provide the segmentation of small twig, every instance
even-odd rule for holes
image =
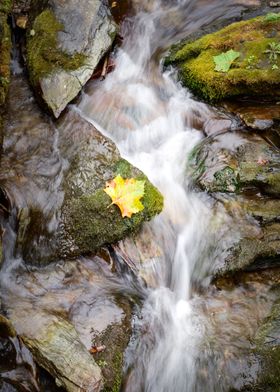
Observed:
[[[108,57],[107,55],[104,61],[102,70],[100,80],[104,80],[106,76],[107,72],[108,62]]]

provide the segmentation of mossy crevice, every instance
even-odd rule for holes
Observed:
[[[35,87],[40,79],[49,75],[54,71],[58,69],[62,69],[68,71],[72,71],[77,69],[84,65],[87,57],[82,53],[77,53],[71,55],[59,49],[57,35],[59,31],[63,31],[63,26],[57,19],[52,10],[46,9],[37,16],[32,27],[28,32],[27,47],[27,54],[30,78],[32,83]]]
[[[280,22],[277,18],[274,20],[268,20],[265,16],[232,24],[215,33],[209,34],[193,42],[173,48],[170,55],[165,61],[166,65],[171,64],[175,64],[179,69],[179,75],[183,84],[188,87],[197,95],[209,101],[217,101],[229,97],[244,95],[273,95],[274,98],[280,97],[280,55],[272,64],[266,51],[271,43],[280,43]],[[240,57],[235,61],[228,73],[216,72],[213,57],[218,55],[230,49],[240,52]],[[275,66],[274,70],[272,67],[273,63]]]

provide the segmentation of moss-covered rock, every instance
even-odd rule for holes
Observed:
[[[111,205],[111,199],[104,191],[105,183],[92,194],[88,195],[84,194],[80,197],[71,199],[66,202],[62,210],[62,214],[64,222],[64,228],[68,235],[74,239],[75,248],[79,249],[79,253],[86,253],[95,251],[103,245],[113,243],[138,230],[144,221],[148,221],[154,216],[161,212],[163,205],[163,198],[153,185],[151,184],[146,176],[123,159],[119,159],[113,168],[112,179],[119,174],[125,178],[134,178],[145,181],[145,193],[142,202],[144,209],[130,218],[122,218],[119,208],[115,205]]]
[[[58,1],[49,2],[49,7],[38,14],[27,33],[27,56],[29,73],[31,82],[37,94],[53,113],[55,117],[59,116],[69,102],[78,94],[82,87],[89,79],[100,60],[110,47],[114,39],[116,29],[115,24],[111,21],[109,11],[100,0],[91,0],[82,4],[76,0],[72,0],[67,3],[67,9]]]
[[[41,78],[50,74],[60,68],[62,68],[67,71],[75,70],[83,65],[86,60],[86,56],[80,53],[76,53],[72,56],[66,52],[58,48],[58,33],[64,29],[63,25],[57,19],[53,11],[49,9],[45,9],[42,13],[38,15],[33,24],[32,29],[29,33],[30,37],[28,40],[27,50],[29,66],[29,70],[32,84],[36,85]]]
[[[148,220],[161,211],[163,203],[162,196],[143,174],[143,173],[121,158],[118,150],[113,142],[96,130],[94,126],[84,119],[74,110],[67,111],[54,125],[47,117],[43,115],[33,99],[29,88],[23,80],[15,78],[12,82],[12,86],[9,98],[9,112],[6,138],[11,141],[2,159],[1,188],[14,201],[18,220],[16,249],[27,262],[41,265],[62,258],[67,258],[94,252],[102,245],[115,242],[140,229],[142,223]],[[134,177],[145,180],[145,193],[143,200],[144,210],[127,218],[122,218],[119,208],[111,203],[109,196],[103,191],[107,181],[111,180],[118,174],[126,177]],[[17,171],[11,170],[14,163],[14,150],[17,157]],[[32,112],[32,122],[28,114]],[[9,136],[13,135],[12,141]]]
[[[166,60],[166,64],[175,64],[179,70],[182,83],[199,96],[210,101],[217,101],[227,97],[232,97],[245,95],[256,96],[269,96],[275,99],[280,98],[280,55],[276,55],[273,60],[269,58],[271,51],[271,45],[280,45],[280,17],[272,17],[268,15],[232,24],[215,33],[209,34],[193,42],[189,42],[173,48],[170,55]],[[213,57],[232,49],[241,54],[234,62],[228,72],[216,72]]]

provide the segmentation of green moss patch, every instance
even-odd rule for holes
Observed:
[[[10,30],[9,26],[7,22],[7,15],[3,13],[0,13],[0,105],[4,104],[10,81],[10,61],[11,41],[11,37]]]
[[[269,53],[264,53],[269,49],[271,44],[280,44],[280,19],[275,17],[271,18],[265,16],[232,24],[221,30],[215,33],[207,35],[193,42],[173,48],[170,55],[166,60],[166,64],[176,64],[179,69],[179,74],[183,84],[191,89],[199,96],[210,101],[217,101],[227,97],[246,95],[263,95],[272,96],[275,98],[280,97],[280,54],[273,62],[269,57]],[[239,58],[235,60],[228,72],[219,72],[215,71],[215,63],[213,57],[232,49],[240,53]]]
[[[27,47],[27,55],[30,74],[31,82],[36,85],[39,79],[50,74],[55,70],[60,68],[71,71],[79,68],[85,63],[86,55],[79,53],[75,53],[75,55],[70,55],[58,48],[57,37],[58,32],[63,30],[63,26],[56,18],[54,14],[51,10],[47,9],[42,12],[35,20],[31,30],[28,32]]]
[[[104,192],[103,188],[98,189],[93,195],[84,195],[78,198],[71,199],[64,208],[63,213],[65,218],[64,220],[67,224],[66,230],[74,240],[75,244],[81,253],[87,253],[95,251],[103,245],[113,243],[122,239],[126,236],[140,229],[143,222],[149,220],[156,215],[160,213],[163,207],[163,197],[155,187],[151,184],[146,176],[137,170],[137,176],[134,172],[134,169],[126,160],[120,159],[115,166],[115,175],[120,174],[125,178],[134,177],[138,180],[145,180],[145,194],[141,201],[145,208],[139,213],[133,214],[131,218],[122,218],[119,208],[115,205],[112,205],[110,197]]]
[[[11,0],[1,0],[0,5],[0,12],[3,13],[7,14],[11,12],[13,1]]]

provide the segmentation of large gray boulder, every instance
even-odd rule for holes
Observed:
[[[67,1],[61,0],[50,0],[47,8],[36,17],[27,34],[27,57],[31,83],[56,118],[63,111],[67,104],[77,96],[83,86],[89,79],[101,59],[111,46],[116,33],[116,26],[112,20],[108,8],[101,0],[84,0],[80,1],[74,0]]]

